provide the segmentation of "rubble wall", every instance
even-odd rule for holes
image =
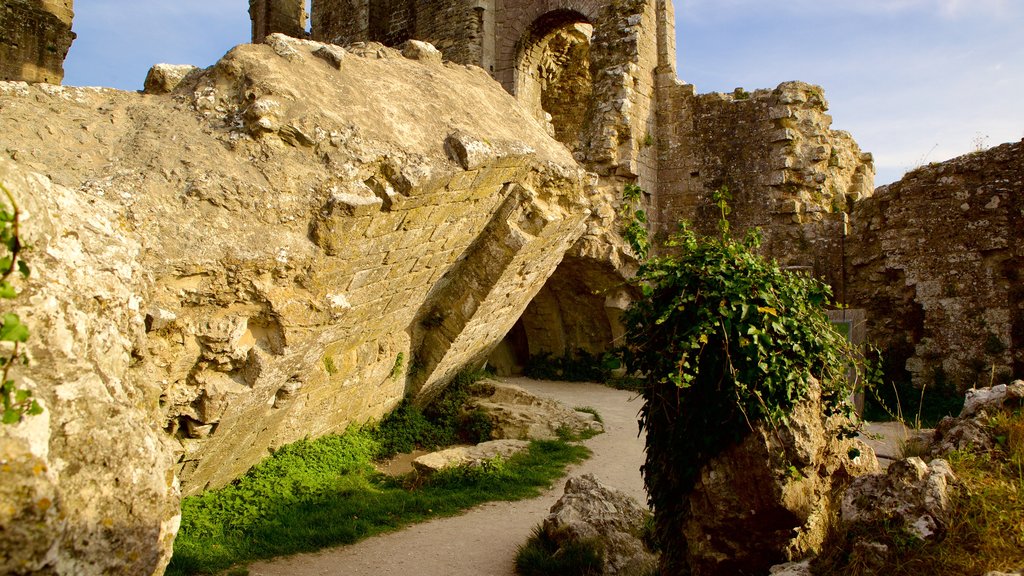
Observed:
[[[853,242],[851,246],[851,303],[869,310],[868,338],[905,367],[915,386],[968,388],[1006,382],[1024,372],[1024,289],[1021,277],[1024,227],[1024,141],[1005,145],[913,170],[897,183],[879,188],[873,197],[858,203],[853,210]]]
[[[679,220],[687,220],[705,233],[716,233],[720,213],[711,196],[717,190],[727,187],[732,196],[729,218],[734,234],[742,235],[747,228],[759,227],[764,234],[764,252],[789,267],[809,270],[830,283],[840,297],[842,290],[845,216],[856,202],[872,194],[874,171],[871,155],[862,153],[848,133],[833,130],[822,88],[801,82],[786,82],[775,89],[729,94],[697,94],[692,86],[676,82],[659,88],[658,188],[653,227],[662,236],[671,232]]]
[[[64,78],[63,63],[75,37],[72,31],[73,0],[6,0],[0,10],[0,81],[23,81],[33,83],[60,84]]]
[[[243,45],[169,95],[155,96],[109,90],[0,83],[0,150],[6,150],[0,174],[26,209],[23,229],[36,250],[29,257],[35,272],[17,302],[17,311],[32,329],[30,364],[18,373],[18,383],[33,390],[47,411],[16,427],[0,427],[0,449],[27,474],[3,486],[36,544],[20,565],[77,574],[160,572],[168,557],[177,522],[178,481],[185,495],[226,484],[281,445],[380,417],[407,395],[425,402],[460,368],[484,358],[513,324],[586,228],[589,181],[564,148],[548,137],[482,69],[404,58],[395,50],[371,47],[366,55],[273,34],[264,45]],[[3,533],[0,549],[21,550],[13,535]],[[41,514],[35,504],[44,495],[53,505]]]

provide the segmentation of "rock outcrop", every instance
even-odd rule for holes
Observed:
[[[64,76],[63,63],[76,36],[72,31],[73,9],[73,0],[5,0],[0,11],[0,81],[22,81],[34,83],[60,84]]]
[[[476,468],[484,466],[496,458],[508,458],[524,451],[528,448],[530,442],[523,440],[513,440],[504,439],[485,442],[472,446],[458,446],[420,456],[413,461],[413,466],[416,471],[422,474],[431,474],[451,467],[466,466]]]
[[[26,256],[35,270],[15,305],[33,334],[29,342],[30,363],[15,375],[45,406],[45,414],[0,429],[0,445],[14,473],[5,473],[3,515],[20,528],[0,534],[5,570],[66,574],[159,573],[168,558],[177,523],[178,479],[185,494],[225,484],[268,454],[268,449],[308,436],[320,436],[382,415],[409,393],[422,403],[437,393],[458,370],[487,356],[586,228],[588,179],[569,155],[481,69],[411,59],[379,46],[356,51],[272,35],[265,45],[241,45],[204,73],[189,75],[171,94],[158,96],[99,89],[0,83],[0,176],[25,211],[21,229],[34,250]]]
[[[601,575],[640,576],[650,574],[657,569],[657,556],[648,549],[643,539],[644,525],[649,512],[627,494],[604,485],[592,473],[567,480],[563,496],[551,507],[549,516],[543,521],[542,529],[549,540],[562,546],[570,542],[594,542],[603,553],[604,563]]]
[[[564,431],[574,435],[603,432],[603,425],[591,414],[570,409],[553,400],[538,397],[517,386],[490,380],[484,380],[474,385],[469,405],[471,409],[480,410],[488,416],[492,425],[492,437],[497,438],[541,440],[558,438],[560,431]]]
[[[843,420],[840,416],[827,417],[823,414],[819,385],[813,381],[811,393],[793,409],[789,423],[776,429],[766,423],[758,423],[744,441],[724,452],[703,468],[694,489],[688,496],[690,515],[684,527],[690,568],[695,575],[763,574],[773,565],[790,560],[799,560],[817,552],[825,540],[830,520],[839,512],[841,491],[856,477],[877,472],[879,468],[873,451],[860,440],[842,440],[838,437]]]

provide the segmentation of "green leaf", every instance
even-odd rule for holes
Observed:
[[[21,323],[20,319],[15,313],[8,313],[3,315],[2,326],[0,326],[0,341],[13,342],[26,342],[29,337],[29,331],[27,327]]]
[[[11,284],[5,280],[0,282],[0,298],[7,299],[12,299],[16,297],[17,293],[13,286],[9,285]]]
[[[28,278],[31,272],[29,267],[24,261],[19,259],[18,264],[18,268],[23,277]]]
[[[8,425],[17,424],[21,419],[21,414],[18,410],[5,407],[2,420],[3,424]]]

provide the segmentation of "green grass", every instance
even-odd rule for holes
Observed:
[[[308,450],[320,455],[322,442],[343,450],[354,448],[363,459],[337,471],[322,466],[333,458],[314,458],[311,466],[274,457],[255,467],[244,477],[228,487],[184,500],[183,519],[168,575],[211,574],[251,561],[349,543],[434,517],[453,515],[480,503],[497,500],[516,500],[535,496],[563,474],[566,466],[589,457],[588,448],[560,441],[534,441],[526,452],[482,469],[458,469],[442,472],[420,483],[397,480],[373,472],[365,447],[366,434],[359,430],[303,444],[289,451],[292,456]],[[333,460],[349,463],[351,459],[343,455]]]
[[[490,422],[483,413],[463,411],[469,387],[480,375],[461,375],[439,400],[423,411],[406,401],[375,426],[349,429],[345,434],[300,441],[282,448],[227,487],[184,499],[182,506],[182,522],[167,575],[212,574],[239,567],[251,561],[349,543],[431,518],[453,515],[485,501],[516,500],[534,496],[564,474],[566,465],[587,459],[590,450],[572,442],[575,438],[532,443],[528,451],[506,460],[496,460],[481,469],[462,468],[441,472],[427,479],[395,479],[376,473],[372,461],[419,448],[430,449],[460,441],[476,442],[490,439]]]
[[[515,571],[521,576],[598,576],[602,574],[604,561],[604,549],[596,539],[579,541],[569,540],[562,546],[540,526],[536,526],[528,541],[518,548],[515,561]]]

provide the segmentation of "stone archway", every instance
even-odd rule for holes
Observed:
[[[536,21],[519,42],[516,61],[514,92],[518,100],[531,110],[536,118],[548,127],[550,133],[573,151],[579,147],[581,134],[592,112],[594,86],[591,68],[590,50],[594,27],[581,13],[565,10],[558,10],[546,14]]]

